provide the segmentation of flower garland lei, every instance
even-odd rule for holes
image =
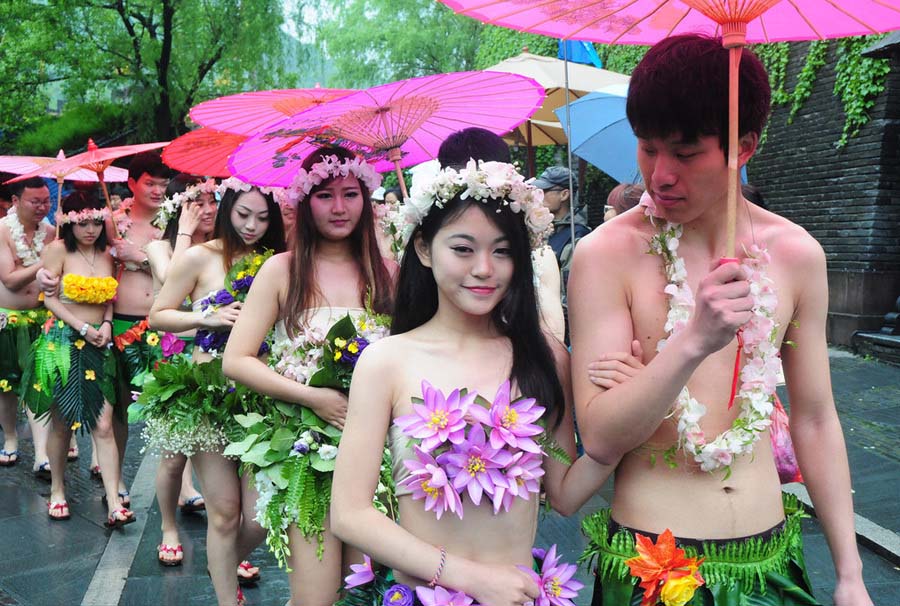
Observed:
[[[373,191],[381,185],[382,177],[375,169],[362,158],[358,157],[341,160],[335,155],[323,156],[322,160],[312,165],[309,170],[299,169],[291,185],[287,190],[288,199],[292,202],[297,202],[307,197],[313,188],[330,178],[343,178],[351,174],[355,175],[359,181],[365,184],[368,190]]]
[[[708,408],[691,396],[687,386],[682,389],[674,404],[674,413],[677,420],[678,442],[674,448],[681,448],[707,471],[725,468],[729,474],[735,456],[752,452],[753,445],[770,425],[776,386],[781,365],[777,343],[778,326],[774,320],[777,300],[773,282],[765,273],[771,260],[765,248],[752,244],[741,264],[749,280],[754,301],[751,320],[743,326],[741,351],[746,357],[746,362],[740,374],[741,386],[734,400],[740,407],[741,412],[728,430],[709,441],[699,424]],[[669,307],[665,327],[667,338],[660,339],[656,350],[661,351],[669,337],[681,331],[687,324],[694,310],[693,292],[688,284],[685,263],[677,253],[683,226],[667,221],[651,239],[650,252],[662,258],[668,283],[664,291],[669,297]],[[642,202],[646,214],[653,220],[651,203]],[[666,453],[666,460],[671,462],[674,451]]]
[[[168,223],[182,205],[196,200],[201,194],[215,194],[217,191],[217,185],[214,179],[207,179],[206,181],[188,186],[184,192],[178,193],[164,200],[157,214],[153,219],[152,224],[161,230],[165,230]]]
[[[114,222],[116,226],[116,230],[121,238],[125,239],[129,230],[133,226],[133,221],[130,216],[131,211],[134,201],[132,196],[121,201],[117,209],[113,211],[112,216]]]
[[[511,163],[475,161],[470,159],[465,168],[458,171],[452,168],[444,168],[435,175],[423,174],[423,180],[414,179],[410,192],[401,209],[407,224],[404,231],[404,241],[408,241],[415,226],[420,224],[434,206],[442,208],[457,195],[462,199],[472,198],[480,201],[497,200],[514,212],[524,212],[526,225],[531,233],[532,248],[540,247],[552,228],[553,216],[543,203],[543,191],[525,182],[524,178]]]
[[[32,239],[32,243],[30,246],[26,243],[24,227],[18,217],[15,208],[11,208],[8,212],[5,218],[5,222],[8,227],[11,234],[18,258],[21,260],[24,267],[28,267],[38,262],[43,249],[46,232],[39,222]]]

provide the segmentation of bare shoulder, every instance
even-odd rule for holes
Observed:
[[[807,230],[785,218],[771,212],[756,208],[753,216],[759,233],[757,238],[767,244],[768,250],[774,262],[786,265],[792,271],[799,271],[804,272],[816,270],[825,270],[825,254],[821,245]]]
[[[267,259],[260,269],[260,273],[265,272],[269,274],[277,272],[289,272],[292,256],[292,252],[283,252],[274,255]]]
[[[39,224],[40,229],[44,232],[45,236],[45,241],[49,242],[56,239],[56,228],[52,225],[44,221]]]
[[[652,227],[641,212],[636,212],[629,211],[599,226],[580,240],[576,249],[576,256],[581,250],[581,256],[599,257],[606,260],[614,260],[632,258],[635,252],[646,252],[649,241],[652,235]]]
[[[412,344],[406,334],[388,336],[366,346],[357,363],[357,368],[361,367],[373,373],[386,373],[380,376],[394,376],[398,367],[403,364],[405,359],[409,358],[410,348]]]

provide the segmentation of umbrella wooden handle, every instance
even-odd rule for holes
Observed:
[[[730,62],[729,69],[729,134],[728,157],[728,183],[726,213],[726,257],[734,257],[736,248],[736,231],[737,201],[739,182],[739,169],[738,165],[739,147],[739,70],[742,51],[742,47],[731,47],[729,51]]]
[[[111,221],[114,233],[116,239],[120,239],[121,235],[118,230],[115,219],[112,215],[114,211],[112,207],[110,198],[107,187],[103,178],[103,172],[102,170],[97,173],[102,192],[107,206],[110,212]]]

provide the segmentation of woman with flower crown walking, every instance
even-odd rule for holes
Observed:
[[[327,514],[335,445],[345,420],[348,399],[342,391],[329,387],[313,387],[309,384],[324,360],[321,344],[330,327],[340,322],[351,332],[324,347],[333,363],[355,359],[361,349],[384,332],[374,314],[389,312],[391,296],[391,275],[394,263],[381,257],[375,233],[375,217],[369,193],[379,186],[381,178],[369,164],[341,147],[316,151],[306,158],[288,194],[297,200],[297,220],[291,251],[267,260],[254,283],[224,356],[225,374],[260,393],[296,406],[285,405],[296,412],[289,434],[296,442],[277,472],[289,484],[276,487],[269,472],[262,470],[255,477],[262,496],[256,508],[269,531],[268,544],[289,567],[292,602],[295,606],[330,606],[337,599],[342,569],[350,564],[352,557],[330,531]],[[254,356],[271,325],[275,325],[273,369]],[[277,408],[252,428],[263,431],[282,414]],[[294,504],[285,501],[296,492],[300,503]],[[341,382],[324,382],[339,387]],[[381,449],[375,457],[381,462]]]
[[[575,446],[568,376],[568,357],[563,345],[542,332],[533,281],[531,248],[541,245],[552,218],[542,204],[541,192],[526,183],[511,164],[471,161],[461,170],[446,168],[423,184],[414,181],[410,199],[404,207],[409,233],[399,276],[391,336],[366,349],[354,375],[347,421],[337,459],[332,497],[332,524],[336,535],[393,569],[394,586],[372,570],[370,561],[355,569],[346,603],[372,603],[371,591],[384,592],[384,602],[413,604],[413,586],[418,603],[482,604],[488,606],[532,605],[539,600],[569,606],[581,585],[571,578],[576,567],[560,563],[554,548],[545,552],[540,574],[532,571],[539,497],[542,483],[550,504],[565,515],[576,511],[606,479],[611,469],[584,457],[573,462]],[[379,479],[379,455],[386,436],[389,443],[399,505],[398,524],[370,507]]]
[[[253,520],[254,488],[239,476],[236,463],[222,456],[222,449],[233,426],[234,389],[228,387],[221,374],[221,356],[231,328],[240,313],[249,280],[235,278],[236,271],[253,276],[262,263],[265,251],[281,252],[285,247],[280,211],[271,194],[230,178],[221,184],[222,197],[214,229],[215,239],[188,249],[175,261],[151,310],[150,321],[153,328],[178,333],[196,329],[191,362],[179,357],[159,369],[138,400],[149,420],[145,431],[151,445],[190,456],[198,475],[206,502],[208,524],[207,537],[208,566],[219,606],[231,606],[244,601],[234,572],[243,556],[249,553],[264,537],[261,528]],[[182,310],[182,304],[188,296],[192,302],[192,311]]]
[[[112,307],[118,284],[113,275],[113,260],[108,250],[104,222],[109,214],[101,200],[85,192],[77,191],[63,199],[60,238],[47,246],[42,256],[43,267],[51,275],[61,277],[59,294],[45,297],[45,306],[53,314],[45,325],[43,333],[32,347],[31,359],[22,381],[25,402],[37,416],[51,415],[51,425],[47,448],[51,472],[51,490],[47,513],[52,520],[68,520],[71,516],[65,494],[65,464],[72,431],[81,427],[93,433],[100,463],[107,472],[103,477],[108,512],[106,527],[118,528],[134,521],[133,512],[122,506],[118,490],[118,450],[113,436],[111,402],[115,401],[114,381],[115,369],[110,352]]]

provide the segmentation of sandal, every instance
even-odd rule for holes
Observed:
[[[157,547],[158,553],[158,562],[162,565],[168,567],[174,567],[182,565],[183,559],[183,549],[180,543],[173,546],[165,544],[161,544]],[[174,559],[164,559],[163,554],[171,553]],[[178,554],[182,554],[182,557],[178,558]]]
[[[69,520],[71,517],[67,501],[63,501],[58,503],[48,502],[48,515],[52,521],[60,521]],[[65,509],[65,513],[60,515],[52,515],[56,512],[60,512]]]
[[[130,498],[130,494],[128,490],[118,491],[118,495],[120,498],[120,504],[125,508],[129,507],[131,503]],[[103,504],[106,506],[108,502],[106,495],[104,494],[101,498]]]
[[[67,454],[67,461],[72,462],[78,460],[79,456],[79,450],[77,446],[75,447],[69,447]]]
[[[33,470],[33,473],[37,478],[48,482],[51,481],[51,473],[49,461],[44,461],[38,465],[38,467]]]
[[[184,514],[190,514],[205,510],[205,502],[198,503],[198,501],[204,501],[203,495],[197,495],[186,499],[179,507],[183,515]]]
[[[261,577],[259,570],[250,576],[243,576],[239,573],[237,576],[239,587],[244,586],[255,585]],[[256,567],[248,561],[244,560],[239,564],[238,569],[247,572]]]
[[[238,606],[245,606],[245,597],[239,584],[237,589],[236,598]],[[211,573],[207,567],[207,575],[211,580]],[[242,562],[243,565],[246,562]]]
[[[107,529],[118,529],[126,525],[134,522],[135,520],[133,512],[123,506],[113,511],[113,512],[107,519],[104,524]]]
[[[92,479],[102,482],[102,474],[101,469],[99,465],[96,465],[90,468],[90,475]]]
[[[0,456],[8,457],[6,461],[0,461],[0,467],[11,467],[15,465],[19,462],[19,458],[20,452],[18,449],[10,451],[4,449],[0,449]]]

